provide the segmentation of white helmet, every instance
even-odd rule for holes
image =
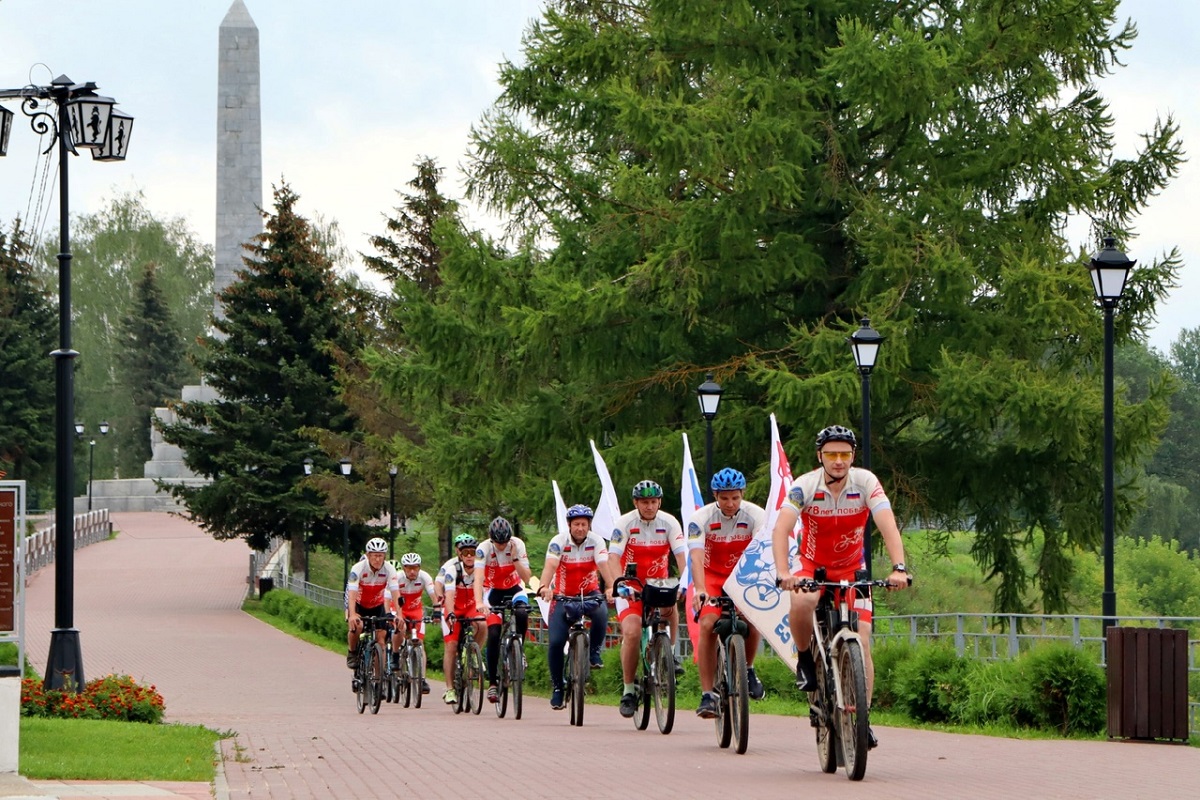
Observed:
[[[422,562],[421,557],[418,553],[410,552],[403,555],[400,562],[402,566],[420,566],[421,562]]]
[[[379,537],[374,537],[366,543],[365,551],[368,553],[386,553],[388,549],[387,542],[383,539]]]

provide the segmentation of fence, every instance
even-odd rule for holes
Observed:
[[[26,537],[25,542],[25,573],[26,579],[38,570],[54,561],[57,532],[57,524],[51,525]],[[74,541],[76,550],[91,544],[110,538],[112,533],[112,525],[107,509],[101,509],[74,516]]]

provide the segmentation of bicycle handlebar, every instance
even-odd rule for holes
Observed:
[[[863,580],[842,580],[838,581],[824,580],[817,580],[813,578],[801,578],[793,591],[800,591],[811,592],[825,587],[846,589],[853,588],[895,588],[897,585],[885,579]],[[907,585],[911,586],[913,582],[912,575],[907,575]],[[776,587],[780,586],[782,579],[776,577],[775,582]]]

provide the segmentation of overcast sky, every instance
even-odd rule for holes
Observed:
[[[301,212],[338,220],[351,252],[370,251],[366,237],[383,232],[383,214],[396,205],[397,193],[413,177],[413,161],[427,154],[447,168],[447,194],[461,196],[461,164],[469,130],[498,93],[497,66],[504,58],[519,60],[521,34],[543,4],[538,0],[244,0],[260,31],[262,82],[265,202],[270,202],[270,186],[284,176],[301,197]],[[71,212],[95,212],[116,191],[141,189],[155,215],[184,217],[202,240],[214,241],[217,34],[230,0],[0,0],[0,89],[47,83],[62,73],[78,82],[93,81],[137,119],[126,163],[94,163],[87,157],[71,160]],[[1125,59],[1127,66],[1101,85],[1117,120],[1118,155],[1130,155],[1158,115],[1175,114],[1189,154],[1200,154],[1200,3],[1196,0],[1122,0],[1121,13],[1136,20],[1141,35]],[[1163,306],[1150,343],[1164,352],[1182,328],[1200,327],[1200,218],[1200,157],[1193,157],[1171,188],[1153,200],[1125,247],[1130,257],[1148,261],[1178,246],[1185,260],[1181,285]],[[0,161],[0,221],[26,216],[37,194],[37,138],[18,112],[7,158]],[[57,200],[47,193],[44,230],[57,231]],[[476,211],[471,221],[486,228],[495,224]]]

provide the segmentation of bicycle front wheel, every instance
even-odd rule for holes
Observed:
[[[669,734],[673,727],[675,712],[675,694],[676,690],[673,652],[669,636],[666,632],[658,632],[651,642],[649,659],[652,666],[650,680],[653,692],[653,701],[657,725],[662,734]],[[645,711],[648,713],[648,702]]]
[[[383,681],[385,669],[384,663],[385,653],[381,644],[375,643],[371,649],[368,685],[368,693],[367,697],[372,714],[377,714],[381,705],[383,692]]]
[[[521,720],[523,695],[524,663],[523,644],[520,639],[514,638],[510,643],[508,654],[508,668],[514,719]]]
[[[422,704],[424,672],[423,660],[424,650],[418,646],[410,646],[408,656],[409,692],[413,699],[413,706],[419,709]]]
[[[358,648],[358,666],[355,671],[355,683],[356,705],[358,713],[362,714],[368,704],[368,679],[369,671],[368,667],[369,655],[365,642],[360,641]]]
[[[507,711],[510,679],[509,664],[507,653],[508,647],[502,644],[501,655],[498,666],[498,699],[494,706],[496,713],[499,718],[503,718]]]
[[[468,664],[466,693],[468,700],[468,710],[477,715],[481,712],[484,699],[486,674],[481,651],[478,643],[472,640],[469,645],[468,654]]]
[[[585,691],[590,667],[589,660],[589,642],[587,633],[577,633],[572,636],[572,643],[570,648],[571,660],[571,718],[572,724],[579,726],[583,725]]]
[[[728,670],[727,644],[719,641],[713,689],[717,696],[717,715],[714,721],[718,740],[719,748],[728,748],[732,740],[732,722],[728,709],[727,668]]]
[[[732,634],[729,641],[727,655],[729,662],[727,673],[728,681],[728,713],[735,742],[735,753],[744,754],[748,746],[749,702],[745,640],[740,634]]]
[[[846,775],[851,780],[858,781],[864,777],[867,763],[869,713],[867,698],[865,671],[860,642],[849,638],[843,642],[838,655],[838,668],[842,692],[843,704],[838,710],[838,726]]]
[[[832,713],[836,699],[832,677],[826,669],[825,661],[818,649],[813,645],[812,654],[814,659],[817,689],[808,693],[808,700],[810,708],[810,721],[815,728],[817,750],[820,767],[824,773],[835,773],[838,765],[838,737]]]
[[[412,684],[410,678],[410,668],[409,647],[406,641],[402,646],[399,652],[399,669],[398,682],[400,690],[403,707],[407,708],[410,707],[412,700]]]

